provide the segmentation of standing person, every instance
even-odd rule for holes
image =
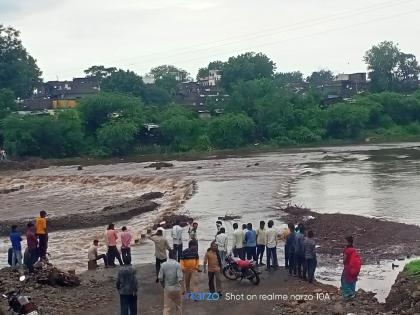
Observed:
[[[256,245],[257,245],[256,240],[256,231],[252,229],[252,224],[248,222],[247,227],[247,232],[245,233],[245,237],[246,249],[247,259],[250,260],[252,259],[257,262]]]
[[[218,220],[217,222],[216,220],[216,227],[217,231],[216,232],[216,236],[220,231],[220,230],[222,227],[222,221]]]
[[[35,228],[33,223],[29,222],[27,225],[26,235],[27,245],[27,250],[25,261],[25,263],[30,273],[34,273],[34,267],[33,267],[35,263],[39,258],[38,247],[38,241],[36,237]]]
[[[172,229],[172,233],[171,233],[173,241],[173,248],[176,252],[177,256],[176,256],[179,263],[183,248],[182,234],[183,230],[181,226],[180,225],[180,220],[176,220],[175,224]]]
[[[248,232],[247,228],[247,224],[242,224],[243,240],[244,255],[246,256],[246,244],[245,237],[247,230]]]
[[[284,252],[285,264],[285,268],[288,269],[289,265],[289,257],[288,253],[289,251],[287,243],[287,239],[290,234],[290,230],[288,226],[283,230],[281,236],[285,244],[284,247]]]
[[[265,225],[265,221],[260,221],[260,226],[256,233],[257,235],[257,262],[259,258],[259,265],[263,266],[265,265],[262,261],[266,244]]]
[[[147,237],[154,242],[155,246],[155,256],[156,260],[155,264],[156,272],[156,283],[160,282],[159,281],[158,277],[161,266],[161,264],[167,261],[167,255],[166,250],[171,250],[168,241],[163,235],[163,234],[162,230],[157,230],[156,234]]]
[[[114,224],[110,224],[106,232],[105,236],[106,238],[106,242],[108,249],[107,255],[108,259],[108,265],[112,267],[115,267],[115,259],[116,257],[118,261],[121,266],[123,266],[123,263],[119,252],[117,246],[118,233],[115,229]]]
[[[192,227],[190,231],[189,232],[189,236],[190,240],[194,240],[198,242],[198,237],[197,233],[198,223],[196,222],[195,221],[192,225]]]
[[[350,237],[346,237],[347,245],[343,253],[343,261],[344,267],[341,279],[341,288],[342,296],[346,299],[350,299],[356,296],[356,284],[361,267],[361,260],[356,250],[353,246],[353,236],[348,236]]]
[[[243,245],[244,239],[244,232],[238,229],[238,224],[234,222],[233,227],[234,230],[233,235],[233,246],[232,251],[234,255],[234,257],[238,257],[243,260],[244,258],[245,260],[244,247],[244,243]]]
[[[273,227],[274,223],[271,219],[268,222],[268,229],[265,231],[267,252],[266,254],[267,258],[267,270],[270,270],[271,266],[271,258],[272,260],[272,267],[275,269],[279,268],[278,267],[277,252],[277,233],[275,229]]]
[[[12,268],[18,267],[18,268],[22,266],[22,250],[21,245],[22,239],[21,234],[17,231],[17,227],[18,226],[14,225],[11,228],[10,239],[12,246],[12,265],[11,263]]]
[[[193,229],[194,220],[193,218],[189,218],[188,221],[188,234],[190,235],[191,230]]]
[[[180,264],[176,260],[177,256],[177,252],[174,250],[169,250],[169,260],[163,263],[161,266],[158,277],[159,280],[164,289],[164,304],[163,315],[182,315],[182,285],[183,277],[182,270]]]
[[[88,261],[92,264],[96,265],[97,261],[103,258],[104,264],[107,268],[108,264],[108,259],[106,255],[107,254],[98,254],[98,248],[99,242],[98,240],[94,240],[92,245],[89,247],[88,252]]]
[[[306,274],[306,270],[307,271],[309,283],[313,283],[315,271],[317,265],[316,248],[315,242],[313,238],[315,236],[314,235],[313,231],[308,231],[307,236],[308,237],[304,240],[305,262],[304,274]]]
[[[121,254],[123,262],[128,261],[130,265],[131,263],[131,247],[132,236],[125,226],[122,227],[122,232],[120,236],[121,238]]]
[[[221,227],[215,240],[218,247],[218,249],[222,265],[223,267],[225,264],[225,260],[227,256],[228,241],[228,237],[225,232],[225,228],[223,227]]]
[[[288,264],[289,270],[289,274],[292,275],[292,274],[296,275],[297,273],[296,263],[295,258],[295,241],[296,235],[295,228],[294,224],[290,223],[289,222],[288,227],[290,232],[288,236],[286,241],[286,245],[288,249],[288,253],[284,254],[288,256],[288,260],[289,266]]]
[[[198,244],[196,240],[189,240],[188,248],[183,251],[180,262],[183,273],[184,283],[184,293],[187,292],[187,293],[192,292],[196,292],[197,288],[197,274],[199,271],[199,261],[198,248]]]
[[[165,236],[165,230],[164,225],[165,227],[166,223],[167,222],[163,221],[159,223],[157,229],[157,231],[160,230],[162,231],[162,234],[165,238],[166,234]]]
[[[208,272],[208,278],[209,290],[211,293],[215,293],[217,287],[217,292],[222,295],[221,273],[222,265],[221,260],[216,242],[217,241],[213,241],[210,246],[205,255],[203,265],[204,272]]]
[[[305,234],[304,227],[302,223],[298,223],[298,231],[295,236],[295,262],[297,270],[298,277],[304,279],[302,280],[306,280],[306,274],[302,274],[302,270],[304,266],[305,260],[305,256],[304,244]]]
[[[135,269],[131,265],[128,260],[124,262],[124,266],[119,270],[116,285],[120,295],[120,301],[121,315],[137,315],[137,299],[138,283]]]
[[[46,261],[47,259],[48,238],[47,225],[47,221],[46,217],[47,215],[46,211],[42,210],[40,213],[39,217],[36,218],[35,226],[36,230],[36,234],[38,238],[39,242],[39,254],[41,259]]]

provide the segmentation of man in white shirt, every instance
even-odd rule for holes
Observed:
[[[94,240],[93,243],[88,250],[88,255],[89,265],[96,266],[97,266],[97,261],[101,259],[105,260],[104,261],[105,266],[107,266],[108,265],[107,260],[107,256],[104,254],[98,255],[98,246],[99,242],[98,240]]]
[[[232,251],[234,255],[234,257],[238,257],[243,260],[245,259],[245,255],[243,246],[244,238],[244,232],[238,229],[238,225],[239,224],[235,223],[233,225],[234,230],[233,235],[233,244]]]
[[[268,228],[265,232],[265,236],[267,252],[266,254],[267,258],[267,270],[270,270],[271,266],[270,264],[271,262],[271,257],[273,261],[272,266],[275,269],[279,268],[278,267],[277,254],[276,248],[277,244],[277,233],[275,229],[273,227],[274,223],[271,219],[268,223]]]
[[[173,226],[171,235],[173,240],[173,248],[176,252],[176,258],[178,261],[179,262],[182,254],[183,248],[182,234],[183,230],[181,226],[180,227],[180,222],[178,219],[175,223],[175,225]]]
[[[264,265],[262,261],[266,245],[266,236],[264,226],[265,228],[265,221],[260,221],[260,226],[258,230],[256,231],[257,239],[257,262],[259,259],[259,265],[262,266]]]
[[[218,249],[221,261],[223,267],[225,264],[225,259],[227,255],[228,241],[228,237],[225,233],[225,228],[221,226],[220,230],[216,236],[216,237],[215,241],[218,247]]]
[[[163,315],[182,315],[182,287],[183,275],[181,267],[179,263],[175,260],[177,253],[173,250],[169,250],[169,260],[161,265],[158,277],[164,289],[164,306]]]

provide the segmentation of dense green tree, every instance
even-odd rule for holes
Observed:
[[[187,116],[181,115],[175,115],[166,119],[160,124],[161,130],[165,143],[169,145],[174,149],[178,151],[186,151],[193,148],[199,135],[200,129],[200,125],[198,120]]]
[[[112,154],[120,155],[125,154],[132,150],[139,128],[139,127],[136,123],[129,119],[120,119],[116,120],[112,120],[102,125],[97,131],[97,136],[98,142],[103,148],[105,152]]]
[[[95,134],[98,128],[116,118],[123,119],[130,119],[139,123],[143,120],[142,113],[142,109],[143,105],[140,98],[119,94],[101,92],[97,95],[81,99],[77,107],[83,124],[85,127],[88,134],[91,135]]]
[[[314,71],[306,80],[312,87],[316,87],[316,88],[324,86],[330,82],[334,79],[334,75],[332,71],[324,69],[319,71]]]
[[[97,78],[100,82],[104,79],[108,77],[112,74],[117,71],[117,68],[113,67],[106,67],[102,65],[96,66],[98,65],[94,65],[83,71],[87,77],[92,77]]]
[[[144,84],[142,78],[134,72],[127,70],[126,71],[119,69],[118,71],[114,71],[108,76],[102,80],[101,89],[106,92],[114,92],[121,93],[130,94],[134,96],[141,97],[144,91]]]
[[[171,102],[171,97],[166,89],[160,87],[154,86],[153,85],[149,86],[146,85],[142,92],[142,98],[146,105],[165,105]]]
[[[253,138],[253,133],[255,125],[252,119],[246,115],[240,113],[238,114],[231,113],[217,117],[210,121],[208,129],[208,134],[212,144],[219,148],[236,148],[244,145],[251,142]]]
[[[75,156],[81,153],[84,147],[83,133],[80,120],[76,111],[70,110],[54,116],[30,116],[10,115],[3,121],[4,145],[7,151],[14,156],[40,156],[45,158],[50,157],[58,157]]]
[[[0,120],[4,118],[12,112],[12,111],[16,111],[18,108],[13,91],[6,89],[0,89]]]
[[[396,82],[395,90],[403,92],[408,92],[417,90],[419,86],[419,81],[420,67],[415,56],[411,54],[400,53],[397,70],[395,74]]]
[[[394,82],[394,74],[397,70],[400,57],[400,51],[398,47],[393,42],[389,41],[384,41],[373,47],[365,53],[364,60],[367,63],[369,71],[369,76],[371,80],[371,87],[373,91],[378,92],[388,90],[392,90]]]
[[[230,92],[235,84],[241,81],[248,81],[256,79],[272,77],[276,68],[274,62],[264,54],[249,52],[238,56],[229,58],[228,62],[226,62],[222,70],[221,86]]]
[[[172,96],[174,96],[177,90],[177,86],[179,82],[187,81],[189,75],[188,72],[180,68],[178,68],[172,65],[163,65],[151,69],[150,74],[154,77],[156,86],[165,90]]]
[[[358,105],[342,103],[334,106],[328,110],[327,117],[327,135],[333,138],[339,138],[343,139],[352,138],[358,138],[362,132],[369,120],[369,110],[366,108]]]
[[[295,71],[291,72],[280,72],[275,74],[275,79],[276,83],[280,86],[287,86],[299,84],[303,84],[304,82],[303,74],[299,71]]]
[[[40,81],[41,72],[36,63],[36,61],[25,49],[19,37],[20,36],[20,32],[11,27],[6,27],[0,24],[0,89],[3,88],[9,89],[13,91],[17,97],[24,98],[30,96],[34,88]]]

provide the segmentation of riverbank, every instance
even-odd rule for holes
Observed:
[[[332,256],[337,256],[341,255],[345,242],[344,237],[351,235],[354,237],[356,247],[360,253],[364,263],[368,263],[375,264],[384,259],[403,259],[407,257],[416,256],[420,256],[420,228],[418,226],[355,215],[337,213],[329,214],[323,214],[304,208],[292,205],[288,205],[280,208],[282,218],[287,222],[304,222],[307,231],[314,230],[316,243],[320,246],[317,250],[320,253]]]
[[[262,269],[260,285],[256,286],[247,281],[232,281],[222,278],[223,296],[219,301],[206,301],[196,302],[184,300],[184,315],[209,314],[228,315],[245,313],[250,315],[257,314],[293,314],[297,315],[310,314],[346,314],[350,312],[358,314],[383,314],[384,306],[380,304],[373,298],[373,294],[359,290],[357,299],[346,303],[341,297],[337,288],[319,283],[309,284],[291,276],[282,268],[277,271],[268,272]],[[82,282],[80,286],[72,288],[35,285],[29,282],[25,291],[41,309],[43,315],[85,315],[119,314],[119,297],[115,287],[116,278],[119,267],[112,269],[104,269],[86,272],[80,275]],[[141,314],[155,315],[162,314],[163,302],[163,290],[159,284],[155,282],[155,275],[154,264],[136,265],[139,287],[139,296],[138,307]],[[18,274],[10,272],[10,269],[2,269],[0,273],[2,281],[1,291],[17,285]],[[207,275],[203,273],[198,273],[198,292],[208,292]]]

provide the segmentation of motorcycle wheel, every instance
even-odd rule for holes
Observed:
[[[250,275],[248,276],[248,280],[255,285],[258,285],[260,282],[260,278],[258,274],[255,269],[251,268],[249,271]]]
[[[233,266],[228,265],[223,268],[223,273],[224,277],[228,279],[229,280],[236,280],[240,277],[239,276],[232,267]]]

